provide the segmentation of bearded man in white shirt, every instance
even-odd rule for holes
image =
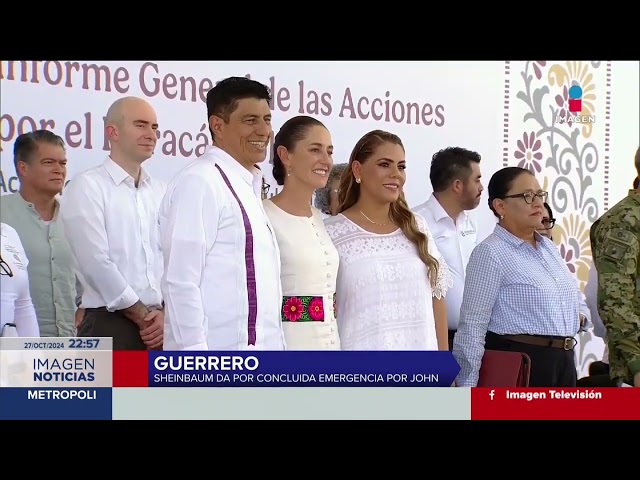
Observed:
[[[480,169],[481,156],[477,153],[460,147],[450,147],[433,154],[430,170],[430,177],[433,193],[427,201],[413,209],[415,213],[420,214],[426,221],[438,248],[450,269],[453,279],[453,286],[447,294],[446,299],[449,343],[449,350],[452,349],[454,336],[458,326],[465,281],[465,273],[470,254],[477,244],[477,224],[468,212],[479,205],[483,188]]]
[[[78,328],[78,336],[91,337],[113,337],[113,350],[162,349],[164,323],[163,302],[160,287],[163,265],[158,235],[158,209],[167,185],[149,175],[141,165],[153,155],[157,139],[156,133],[158,126],[156,112],[145,100],[134,97],[125,97],[113,103],[107,113],[105,131],[111,146],[109,155],[100,166],[85,171],[71,180],[62,197],[61,216],[72,251],[77,276],[83,287],[81,305],[85,310],[84,318]]]
[[[243,77],[231,77],[219,82],[207,95],[208,124],[214,144],[202,156],[184,168],[169,185],[160,210],[160,230],[165,263],[162,290],[165,302],[165,350],[283,350],[285,346],[280,313],[282,294],[280,279],[280,256],[276,238],[262,205],[261,196],[263,174],[257,165],[265,160],[269,141],[272,133],[269,89],[260,83]]]

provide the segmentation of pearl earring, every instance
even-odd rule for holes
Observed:
[[[360,178],[356,178],[356,183],[360,184],[361,183],[361,179]]]

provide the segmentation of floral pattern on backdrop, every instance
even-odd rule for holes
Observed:
[[[611,62],[586,62],[574,61],[558,62],[536,61],[518,62],[505,62],[505,109],[506,129],[505,164],[527,168],[539,178],[541,184],[549,193],[549,203],[557,220],[553,236],[562,256],[582,289],[586,283],[591,262],[589,231],[592,224],[607,208],[607,193],[610,103],[610,88]],[[589,363],[602,358],[604,343],[590,331],[577,336],[576,358],[579,376],[587,375]],[[576,113],[569,112],[570,88],[576,84],[582,91],[581,111]]]

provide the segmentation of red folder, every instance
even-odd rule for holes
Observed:
[[[529,382],[531,365],[531,359],[527,354],[520,352],[507,351],[485,350],[479,374],[477,387],[517,387],[521,388],[529,386]]]

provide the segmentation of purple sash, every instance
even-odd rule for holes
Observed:
[[[248,303],[248,345],[255,346],[256,342],[257,295],[255,272],[255,266],[253,250],[253,235],[251,225],[247,214],[240,200],[232,186],[228,178],[220,167],[216,163],[216,167],[219,171],[223,179],[238,203],[242,214],[245,231],[245,263],[247,279]]]

